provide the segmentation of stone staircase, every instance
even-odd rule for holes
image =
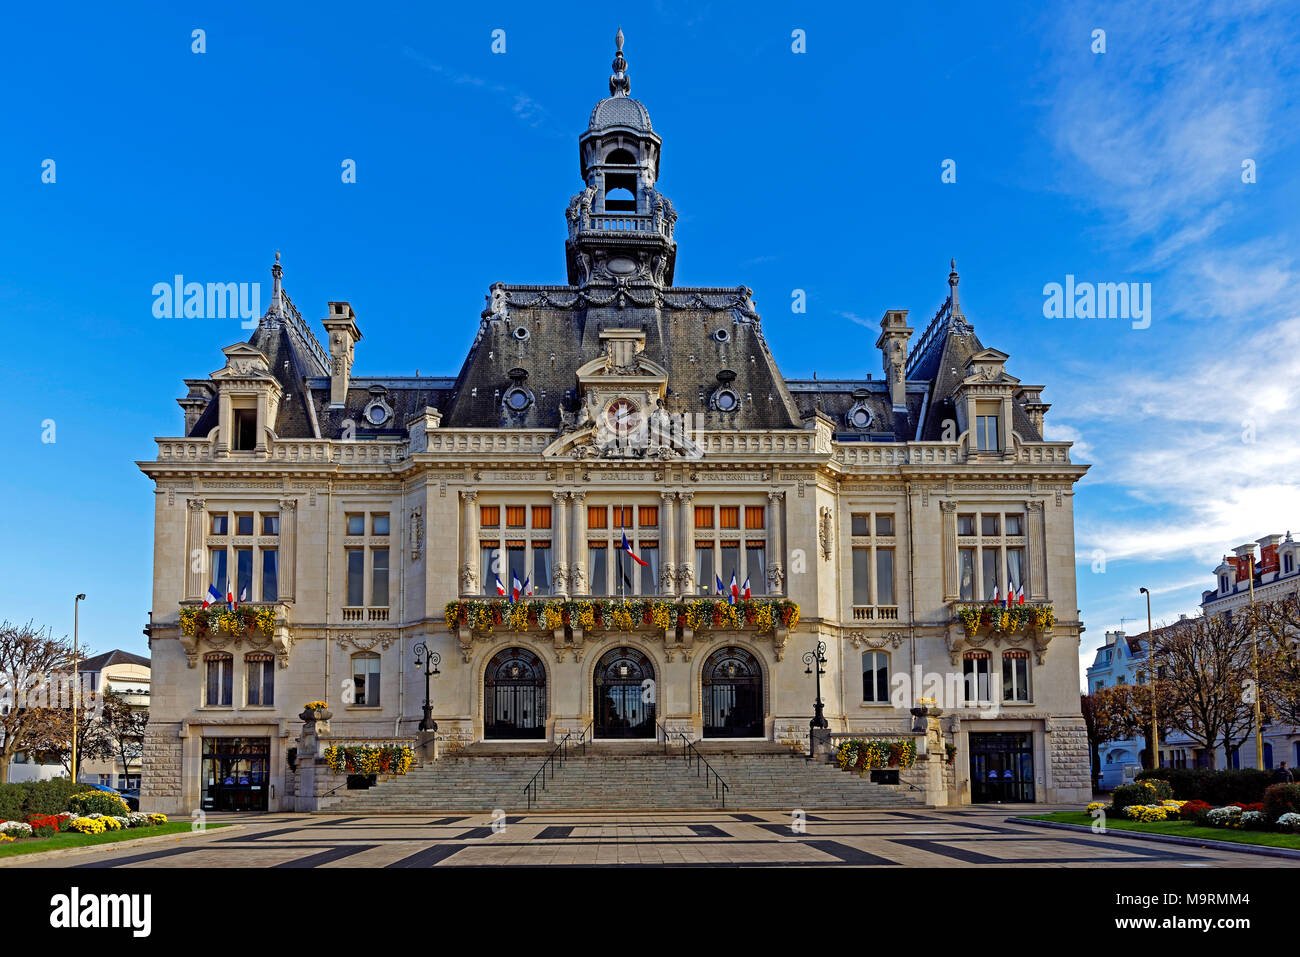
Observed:
[[[601,742],[587,745],[586,753],[570,747],[567,760],[547,776],[545,791],[538,788],[533,810],[713,810],[721,805],[706,769],[689,768],[678,744],[666,756],[662,745],[649,742]],[[366,790],[340,791],[320,802],[323,811],[357,813],[406,813],[503,810],[514,814],[527,810],[524,788],[554,746],[484,744],[414,767],[404,776],[381,777],[375,787]],[[823,810],[838,808],[921,807],[920,794],[902,785],[877,785],[827,764],[809,761],[772,742],[707,742],[696,746],[727,784],[726,809]]]

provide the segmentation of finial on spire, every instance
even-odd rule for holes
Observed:
[[[628,96],[630,92],[630,82],[625,73],[627,65],[622,52],[624,37],[620,27],[616,35],[616,54],[612,63],[612,68],[614,72],[609,79],[609,87],[611,96]]]
[[[958,292],[959,277],[956,269],[954,256],[950,261],[950,267],[951,271],[948,279],[950,287],[951,315],[956,316],[961,315]]]
[[[277,249],[275,253],[275,261],[271,271],[273,275],[273,292],[271,304],[268,310],[268,314],[274,313],[277,314],[282,314],[282,287],[281,283],[282,267],[280,264],[280,253]]]

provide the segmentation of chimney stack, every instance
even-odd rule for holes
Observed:
[[[887,310],[881,320],[881,332],[875,345],[882,351],[882,362],[893,406],[897,410],[906,410],[905,371],[907,356],[908,342],[914,330],[907,325],[908,310]]]
[[[329,313],[323,324],[328,334],[330,362],[330,407],[341,408],[345,403],[354,355],[355,344],[361,340],[362,336],[355,322],[355,314],[349,303],[330,301]]]

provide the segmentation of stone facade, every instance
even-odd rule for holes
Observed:
[[[1087,468],[1071,462],[1068,443],[1043,440],[1041,390],[1009,375],[1006,354],[982,346],[960,305],[955,264],[942,307],[913,344],[905,310],[886,311],[877,343],[884,377],[829,382],[787,379],[778,370],[747,287],[673,287],[676,210],[657,188],[660,140],[643,105],[631,99],[621,41],[609,98],[599,101],[579,142],[583,187],[568,209],[567,285],[492,285],[471,351],[456,377],[365,378],[359,320],[348,303],[330,302],[323,346],[284,292],[277,255],[272,304],[249,341],[225,348],[225,365],[206,379],[186,380],[184,436],[158,439],[158,457],[140,464],[157,491],[152,650],[156,682],[145,795],[168,813],[187,813],[205,802],[207,753],[224,739],[254,740],[266,751],[268,808],[295,807],[307,754],[290,774],[287,749],[298,746],[303,702],[328,701],[333,742],[414,739],[425,691],[414,648],[421,642],[441,656],[431,710],[444,740],[469,745],[487,735],[489,663],[512,647],[545,677],[535,732],[549,741],[606,720],[593,692],[607,652],[629,648],[654,676],[656,722],[697,739],[738,710],[709,719],[705,671],[721,649],[737,648],[756,675],[753,737],[806,746],[815,687],[803,656],[824,641],[823,710],[833,732],[904,734],[928,675],[961,679],[968,656],[981,661],[992,700],[981,707],[945,699],[944,740],[958,748],[943,801],[970,801],[971,733],[1023,735],[1033,748],[1031,779],[1036,800],[1081,801],[1088,797],[1078,710],[1073,488]],[[536,599],[707,598],[734,576],[758,598],[790,599],[800,607],[796,626],[718,628],[530,626],[519,632],[446,621],[445,604],[527,584]],[[251,607],[275,613],[271,629],[240,636],[183,628],[211,583],[248,592]],[[1023,585],[1024,608],[1055,609],[1055,621],[1015,631],[963,627],[958,608]],[[896,684],[919,672],[923,684],[882,702],[863,674],[869,660]],[[649,570],[615,559],[624,530]],[[1022,690],[1001,701],[1003,661]]]

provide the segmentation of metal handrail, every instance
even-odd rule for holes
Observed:
[[[729,786],[707,760],[698,750],[685,733],[681,732],[670,732],[656,721],[657,725],[664,735],[665,753],[667,752],[669,736],[679,737],[683,743],[682,756],[687,765],[696,769],[698,778],[702,769],[707,769],[708,775],[712,775],[715,798],[720,800],[722,808],[726,808],[726,794],[729,790]],[[706,783],[710,780],[706,774]]]
[[[555,761],[556,755],[560,754],[560,761],[562,765],[567,756],[567,743],[572,733],[566,733],[532,777],[524,788],[527,800],[527,806],[530,811],[531,806],[537,795],[537,785],[540,778],[542,791],[546,789],[546,779],[545,772],[549,766],[551,770],[551,778],[554,779]]]

